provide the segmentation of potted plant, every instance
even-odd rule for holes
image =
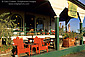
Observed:
[[[2,55],[1,57],[3,57],[3,53],[4,55],[5,53],[7,57],[8,54],[10,50],[11,53],[12,47],[13,46],[9,44],[11,44],[11,36],[13,36],[13,28],[17,27],[15,26],[17,25],[13,22],[17,20],[11,20],[10,17],[10,13],[8,12],[9,13],[4,13],[0,15],[0,39],[6,39],[5,43],[6,41],[6,45],[2,45],[2,42],[0,42],[1,45],[0,50],[2,52],[0,52]],[[10,54],[10,55],[11,55],[12,54]]]
[[[11,51],[13,48],[13,46],[11,45],[5,46],[7,45],[2,45],[2,47],[0,47],[1,54],[7,53]]]
[[[62,35],[64,39],[65,39],[69,38],[69,34],[66,32]]]
[[[63,37],[63,46],[65,47],[69,47],[69,43],[68,45],[69,41],[69,34],[67,32],[62,35]]]
[[[64,40],[63,38],[63,46],[65,47],[74,46],[76,34],[75,32],[71,32],[67,33],[67,31],[63,36]]]
[[[85,27],[83,27],[82,30],[82,33],[81,33],[77,33],[76,42],[75,43],[76,45],[80,45],[82,41],[81,42],[83,36],[84,38],[85,35]],[[80,32],[81,30],[79,29],[78,28],[78,32]],[[85,43],[85,41],[83,39],[84,43]]]
[[[78,45],[76,46],[80,45],[80,41],[82,38],[82,34],[78,33],[77,32],[77,36],[75,41],[75,45]]]

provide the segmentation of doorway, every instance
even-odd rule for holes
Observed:
[[[35,22],[35,17],[32,15],[25,15],[25,19],[26,27],[27,27],[26,31],[30,31],[30,29],[34,29],[35,28],[35,24],[34,20]]]

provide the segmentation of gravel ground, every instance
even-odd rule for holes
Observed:
[[[83,50],[83,51],[71,54],[63,56],[61,57],[85,57],[85,50]]]

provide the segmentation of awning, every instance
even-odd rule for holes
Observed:
[[[54,17],[56,15],[60,15],[60,21],[68,21],[73,17],[69,17],[68,14],[68,8],[67,10],[68,6],[67,0],[62,0],[64,1],[60,0],[32,0],[36,2],[35,3],[31,3],[28,5],[9,5],[6,3],[0,3],[0,8],[4,8],[7,9],[5,8],[11,9],[18,10],[26,12],[31,12],[40,14],[47,15],[51,17]],[[82,12],[81,13],[80,15],[85,15],[83,12],[85,11],[84,9],[83,11],[80,7],[78,11],[78,12]],[[83,6],[81,5],[78,6],[83,8]],[[26,0],[28,1],[30,0]],[[73,1],[74,0],[72,0],[72,1]],[[76,2],[75,1],[75,3],[76,3]],[[84,14],[82,14],[82,13],[83,13]]]
[[[57,16],[58,14],[60,17],[60,19],[58,20],[63,21],[67,21],[67,22],[72,18],[74,17],[69,17],[68,14],[68,5],[67,0],[62,0],[64,1],[60,0],[49,0],[49,2],[50,2],[53,9]],[[76,0],[69,0],[74,3],[78,6],[77,11],[79,14],[78,14],[83,22],[84,17],[83,19],[84,15],[85,17],[85,5]]]
[[[32,0],[36,2],[31,3],[33,2],[30,2],[29,5],[8,5],[8,3],[0,3],[0,8],[11,9],[18,10],[22,11],[29,12],[37,13],[50,16],[52,17],[55,16],[55,13],[52,8],[49,2],[50,1],[44,0]],[[31,0],[26,0],[29,1]]]

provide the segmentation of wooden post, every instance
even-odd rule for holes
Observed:
[[[36,17],[34,21],[35,23],[35,33],[34,31],[35,35],[37,35],[36,28]]]
[[[70,24],[69,22],[68,27],[69,31],[67,32],[70,32]]]
[[[51,34],[51,16],[50,18],[50,36]]]
[[[67,33],[67,20],[65,23],[65,28]]]
[[[24,30],[24,34],[26,37],[26,22],[25,25]]]
[[[0,46],[2,46],[2,38],[0,38]]]
[[[59,17],[57,16],[55,16],[55,46],[56,50],[59,50]]]
[[[82,26],[82,22],[80,22],[80,30],[81,38],[82,38],[80,43],[82,46],[83,42],[83,33]]]

